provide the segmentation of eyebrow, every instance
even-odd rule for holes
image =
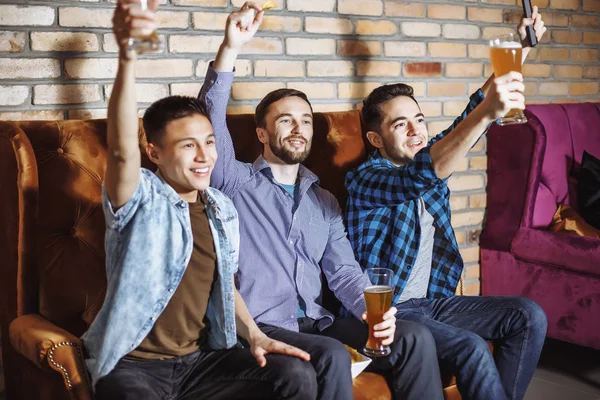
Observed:
[[[181,142],[189,140],[195,141],[198,139],[195,137],[184,137],[186,138],[182,138],[175,141],[175,144],[177,144]],[[215,134],[213,133],[209,133],[211,134],[207,135],[206,139],[213,138],[213,139],[215,138]]]
[[[285,116],[290,117],[294,116],[290,113],[282,113],[277,116],[276,119],[277,120]],[[313,119],[313,115],[308,113],[306,113],[301,116],[306,117],[308,117],[312,119]]]
[[[406,120],[407,120],[407,118],[403,116],[396,118],[390,122],[390,125],[392,125],[399,121]],[[415,118],[419,117],[423,117],[424,119],[424,115],[423,113],[419,113],[414,116]]]

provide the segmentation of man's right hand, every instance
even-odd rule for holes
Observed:
[[[239,51],[247,43],[252,39],[262,22],[264,12],[258,4],[253,2],[247,2],[237,11],[233,11],[229,16],[226,23],[225,37],[222,46]]]
[[[113,24],[113,29],[119,49],[119,54],[120,58],[127,60],[135,59],[136,54],[128,48],[129,39],[133,37],[142,37],[150,35],[157,27],[155,12],[158,6],[159,0],[148,0],[148,10],[142,10],[141,7],[134,5],[140,2],[137,0],[118,0],[114,15],[112,20]]]
[[[523,77],[521,73],[515,72],[510,72],[494,79],[481,105],[484,106],[486,116],[493,120],[503,117],[510,109],[519,109],[523,110],[525,107],[525,99],[523,93],[525,89],[523,82]]]

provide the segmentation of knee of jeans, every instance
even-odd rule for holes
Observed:
[[[280,368],[279,373],[284,381],[288,392],[298,393],[294,398],[303,399],[308,399],[315,398],[318,391],[317,375],[313,366],[310,362],[302,360],[298,358],[289,356],[291,357],[286,357],[285,363]]]
[[[547,318],[545,313],[543,309],[534,301],[528,298],[519,298],[519,308],[526,314],[527,322],[531,329],[535,332],[545,335],[547,327]]]
[[[473,357],[480,359],[488,356],[492,356],[489,346],[486,340],[474,333],[468,332],[465,336],[465,341],[464,339],[465,347],[465,351]]]
[[[397,321],[396,328],[396,338],[407,340],[409,345],[416,346],[423,348],[430,349],[435,353],[436,349],[435,341],[431,332],[426,326],[418,323],[407,321]]]
[[[345,347],[344,344],[336,339],[329,339],[329,343],[327,343],[327,349],[328,357],[332,360],[330,361],[337,364],[346,365],[350,365],[351,361],[350,354]]]

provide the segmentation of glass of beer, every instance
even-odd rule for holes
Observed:
[[[522,46],[519,37],[515,34],[511,33],[492,38],[489,42],[490,50],[490,57],[495,76],[498,77],[506,74],[512,71],[521,72],[522,60]],[[506,115],[496,122],[500,125],[521,124],[528,122],[522,110],[518,109],[511,109]]]
[[[140,37],[134,37],[129,39],[128,48],[134,51],[138,54],[161,51],[164,49],[164,44],[162,40],[158,35],[155,29],[151,34],[146,36]],[[148,0],[138,0],[138,3],[130,3],[127,7],[138,7],[145,11],[148,7]]]
[[[366,345],[363,350],[364,354],[370,357],[374,357],[385,356],[391,353],[389,346],[385,346],[381,343],[383,339],[375,337],[373,327],[383,321],[383,315],[390,309],[392,300],[392,291],[393,271],[386,268],[371,268],[366,270],[370,283],[364,290],[365,301],[367,308],[367,320],[369,327],[369,335]]]

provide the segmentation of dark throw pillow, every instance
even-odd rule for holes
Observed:
[[[600,229],[600,160],[592,155],[584,151],[581,166],[581,170],[579,175],[578,192],[578,207],[580,214],[588,224],[593,225],[596,229]]]

